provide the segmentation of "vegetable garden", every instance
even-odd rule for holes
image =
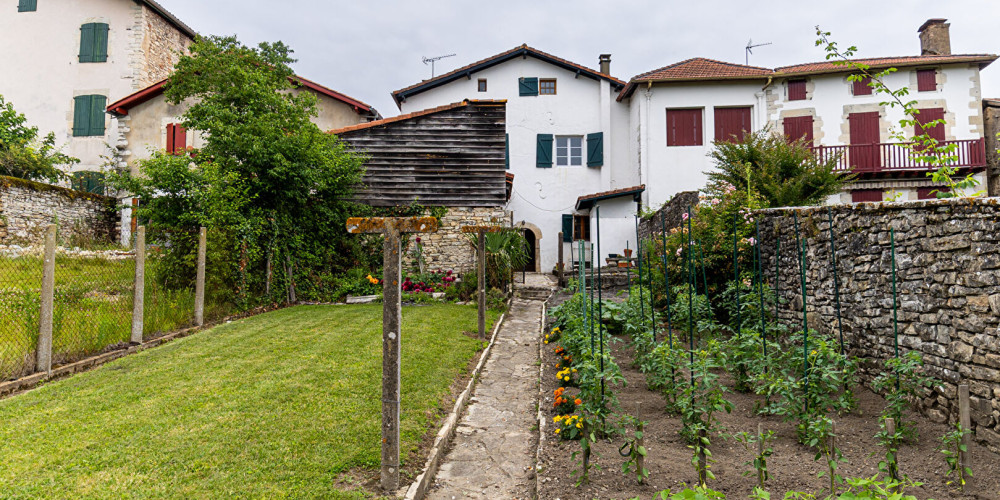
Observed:
[[[539,495],[545,497],[645,498],[669,490],[668,498],[797,498],[988,498],[1000,489],[1000,457],[981,447],[968,445],[969,425],[950,418],[948,425],[934,423],[913,410],[913,403],[932,394],[942,383],[924,371],[922,353],[899,345],[895,234],[891,230],[888,266],[892,317],[885,333],[896,349],[890,358],[860,360],[857,347],[845,342],[840,315],[840,287],[811,289],[806,276],[806,234],[796,218],[792,230],[769,251],[794,258],[800,278],[797,290],[776,291],[778,267],[761,257],[760,228],[756,210],[765,204],[752,193],[720,181],[709,188],[700,205],[684,214],[684,226],[660,233],[639,245],[637,266],[628,290],[605,298],[599,269],[581,270],[550,311],[545,343],[543,387],[550,396],[543,405]],[[806,297],[827,292],[834,294],[837,322],[817,332],[807,320]],[[882,364],[866,388],[858,375],[861,362]],[[830,242],[834,246],[838,238],[830,215]],[[798,308],[795,322],[779,312]],[[836,263],[831,263],[835,283],[839,283]]]

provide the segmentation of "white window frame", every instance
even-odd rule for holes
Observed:
[[[555,143],[554,164],[558,167],[573,167],[585,165],[584,140],[584,136],[568,135],[566,136],[555,136]],[[577,146],[572,145],[574,141],[578,142]],[[560,163],[560,158],[564,159],[564,163]],[[573,154],[578,148],[578,155]]]

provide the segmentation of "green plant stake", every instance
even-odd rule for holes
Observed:
[[[629,243],[626,239],[626,265],[627,263],[626,272],[626,276],[627,284],[626,289],[631,291],[631,263],[629,254],[628,249],[629,251]]]
[[[656,324],[655,301],[655,295],[653,291],[652,270],[652,258],[648,252],[647,255],[647,274],[646,272],[648,287],[650,292],[649,297],[650,318],[651,334],[654,346],[656,342]],[[649,245],[652,247],[653,243],[652,237],[649,241]]]
[[[806,250],[805,241],[800,240],[797,212],[794,212],[794,219],[796,243],[799,250],[799,263],[801,283],[802,305],[803,347],[803,378],[805,386],[805,393],[808,394],[809,388],[809,364],[808,355],[809,351],[808,340],[806,281],[806,263],[805,254]],[[809,405],[808,397],[804,402],[807,413]]]
[[[598,293],[598,322],[599,338],[601,349],[600,367],[602,375],[601,382],[602,404],[603,406],[605,391],[604,356],[604,347],[605,343],[604,339],[603,316],[603,302],[601,266],[599,265],[600,253],[600,207],[596,207],[596,225],[597,255],[598,279],[597,283]],[[604,420],[602,414],[602,428]]]
[[[694,284],[696,280],[694,272],[694,261],[692,253],[692,237],[691,210],[690,205],[687,210],[688,234],[688,244],[689,276],[689,292],[688,296],[689,308],[688,324],[689,328],[689,350],[691,366],[694,366],[694,337],[693,306]],[[691,386],[694,386],[694,372],[692,369],[690,374],[691,380]]]
[[[841,306],[839,292],[839,281],[835,241],[833,227],[833,223],[832,208],[828,207],[828,213],[831,253],[834,283],[835,303],[839,334],[840,339],[841,355],[845,354],[845,349],[843,332],[841,314]]]
[[[665,217],[661,216],[661,232],[663,249],[662,254],[664,273],[666,302],[666,308],[668,336],[669,347],[673,348],[671,315],[670,308],[670,295],[669,276],[667,254],[666,230],[665,225]]]
[[[755,248],[755,252],[757,263],[756,271],[757,285],[759,298],[761,341],[763,356],[765,361],[764,368],[766,374],[768,372],[767,353],[767,334],[765,322],[765,315],[763,287],[763,265],[760,246],[761,247],[759,220],[755,224],[756,235]]]
[[[703,283],[704,293],[707,299],[709,295],[707,280],[706,267],[704,261],[703,251],[703,247],[701,241],[697,241],[697,245],[699,257],[699,260],[701,264]],[[709,310],[713,309],[709,300],[707,303]],[[697,272],[695,278],[697,280]]]
[[[893,323],[894,343],[895,359],[899,359],[898,329],[897,306],[896,272],[895,250],[894,229],[890,227],[891,255],[892,277],[893,309]],[[899,391],[899,374],[897,370],[896,377],[896,390]]]
[[[645,302],[643,289],[642,256],[643,249],[639,235],[639,231],[638,214],[635,217],[635,225],[637,241],[636,253],[637,255],[638,279],[638,284],[640,295],[640,325],[645,325]]]
[[[740,305],[741,285],[739,273],[738,251],[737,242],[737,227],[739,211],[736,211],[733,216],[733,254],[734,278],[736,289],[736,301],[735,318],[736,322],[733,329],[738,339],[741,335],[741,318]]]
[[[775,312],[774,319],[777,323],[779,316],[779,293],[780,283],[779,276],[781,252],[781,245],[780,232],[777,231],[777,219],[775,222],[776,253],[775,274],[774,288],[775,300]]]

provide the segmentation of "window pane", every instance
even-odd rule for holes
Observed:
[[[567,157],[564,155],[559,155],[558,157],[557,155],[557,160],[556,164],[559,166],[566,166],[567,164]]]

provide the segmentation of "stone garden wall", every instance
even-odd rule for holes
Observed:
[[[890,228],[895,229],[898,302],[898,326],[900,351],[915,350],[922,351],[927,371],[944,382],[943,387],[919,402],[919,409],[935,421],[957,419],[957,383],[970,384],[972,419],[977,439],[1000,451],[1000,252],[1000,198],[975,199],[845,205],[830,207],[767,210],[760,213],[762,254],[767,283],[774,284],[776,244],[780,238],[778,293],[787,302],[781,306],[779,316],[794,329],[802,322],[801,288],[794,225],[796,215],[806,244],[807,322],[814,329],[837,336],[837,327],[829,217],[833,219],[844,336],[851,355],[861,359],[862,378],[869,381],[882,370],[882,361],[893,355],[893,326]]]
[[[452,270],[458,273],[475,271],[475,249],[469,244],[469,236],[461,232],[462,226],[475,225],[510,225],[510,214],[501,207],[455,207],[448,209],[447,213],[441,217],[438,232],[420,235],[424,261],[428,272],[437,270],[444,271]],[[414,251],[416,235],[411,235],[403,257],[404,273],[415,266]]]
[[[689,191],[676,194],[671,200],[666,203],[649,219],[641,222],[639,228],[639,240],[648,240],[652,234],[659,234],[663,225],[668,230],[672,229],[681,225],[683,215],[689,207],[693,208],[699,204],[699,196],[697,191]]]
[[[11,245],[39,245],[43,243],[46,226],[55,223],[59,225],[59,240],[62,244],[77,245],[91,242],[100,243],[113,243],[118,241],[120,230],[120,219],[115,208],[115,199],[16,178],[0,177],[0,244]]]

